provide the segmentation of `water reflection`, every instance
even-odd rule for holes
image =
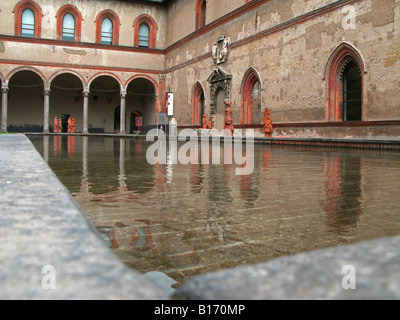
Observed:
[[[296,147],[273,147],[257,145],[253,152],[246,154],[247,160],[254,159],[254,172],[247,176],[236,176],[236,163],[214,165],[201,161],[196,164],[174,164],[179,146],[165,146],[166,163],[151,165],[146,161],[146,152],[150,144],[142,140],[114,138],[47,136],[30,138],[46,160],[73,195],[89,218],[98,229],[106,244],[129,266],[142,272],[158,270],[165,272],[180,282],[194,275],[242,264],[255,263],[305,251],[391,235],[400,234],[400,156],[399,152],[361,151],[346,149],[327,149]],[[200,146],[192,157],[212,159],[211,149]],[[230,152],[221,145],[220,156],[224,157]]]
[[[362,205],[361,201],[362,197],[361,182],[361,158],[357,155],[344,158],[338,155],[324,154],[324,173],[325,177],[324,186],[326,198],[322,206],[328,215],[327,224],[338,233],[343,233],[351,229],[356,227],[362,214]]]

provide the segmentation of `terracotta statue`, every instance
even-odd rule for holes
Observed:
[[[205,117],[207,117],[205,113],[203,116],[203,117],[202,121],[203,125],[202,129],[207,129],[207,118]]]
[[[72,133],[71,120],[70,116],[68,119],[68,133]]]
[[[265,137],[272,137],[273,131],[274,130],[273,127],[272,120],[270,116],[271,111],[267,108],[266,108],[264,112],[264,127]]]
[[[62,122],[61,117],[58,121],[58,133],[61,133],[62,131]]]
[[[231,116],[232,111],[230,105],[231,107],[231,103],[228,101],[227,103],[226,101],[225,116],[225,125],[224,129],[227,129],[231,131],[232,136],[234,131],[233,120]]]
[[[213,129],[213,120],[211,116],[209,119],[208,125],[208,129],[211,129],[209,130]]]
[[[54,126],[53,133],[58,133],[58,122],[57,115],[54,119]]]
[[[75,118],[71,118],[71,133],[74,134],[75,134],[76,128],[76,122]]]

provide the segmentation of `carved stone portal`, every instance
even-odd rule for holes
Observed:
[[[216,114],[216,106],[217,94],[221,89],[224,93],[224,97],[225,101],[230,101],[230,87],[231,83],[232,75],[225,72],[220,68],[216,67],[213,72],[207,80],[209,84],[211,97],[210,96],[211,114]]]

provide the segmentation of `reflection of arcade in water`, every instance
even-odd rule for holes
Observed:
[[[151,144],[139,139],[61,136],[31,137],[53,170],[72,194],[90,220],[97,228],[104,241],[125,264],[140,272],[163,271],[181,283],[194,275],[240,265],[267,261],[283,255],[290,255],[319,248],[329,247],[392,235],[400,234],[400,158],[398,153],[366,150],[308,148],[304,147],[283,147],[256,146],[254,150],[254,173],[248,176],[235,176],[236,164],[209,165],[205,164],[172,165],[171,160],[180,149],[167,148],[167,165],[149,165],[146,160],[146,151]],[[221,159],[228,152],[221,144]],[[197,149],[200,158],[205,152]]]

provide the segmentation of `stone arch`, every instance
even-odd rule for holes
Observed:
[[[346,42],[342,42],[332,53],[329,58],[325,68],[324,79],[326,82],[326,121],[336,122],[340,121],[344,121],[342,108],[343,106],[343,75],[346,69],[349,64],[356,64],[361,80],[361,119],[363,111],[364,83],[363,75],[367,72],[364,60],[360,52],[352,45]]]
[[[14,69],[8,73],[5,79],[6,82],[8,83],[13,76],[19,72],[24,71],[30,71],[37,74],[42,80],[43,82],[44,88],[48,88],[48,82],[46,76],[39,70],[35,68],[27,66],[24,66]]]
[[[74,71],[66,69],[63,69],[56,72],[51,76],[50,77],[48,81],[49,82],[49,86],[51,86],[53,80],[57,77],[61,75],[66,73],[71,74],[79,78],[82,83],[82,87],[85,89],[87,85],[85,79],[78,73]]]
[[[106,72],[101,72],[96,74],[90,78],[87,84],[87,88],[91,88],[90,87],[94,80],[95,80],[100,77],[104,76],[108,76],[113,78],[120,84],[120,88],[122,91],[123,85],[122,81],[119,77],[112,73]]]

